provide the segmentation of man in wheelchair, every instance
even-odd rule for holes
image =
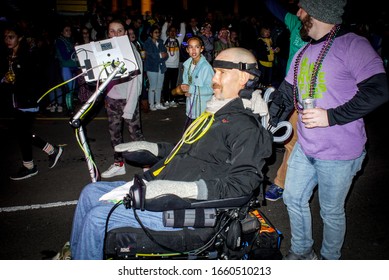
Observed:
[[[167,206],[175,209],[211,201],[230,200],[243,197],[251,197],[263,181],[262,169],[266,160],[272,153],[272,135],[261,124],[260,117],[250,109],[258,105],[250,104],[251,94],[255,89],[259,74],[255,57],[248,50],[241,48],[230,48],[220,53],[215,60],[213,65],[215,72],[213,79],[214,96],[208,103],[205,113],[193,122],[176,145],[140,141],[121,144],[115,147],[115,150],[127,153],[128,157],[135,156],[137,151],[142,151],[144,155],[150,155],[159,159],[151,168],[130,182],[97,182],[87,185],[81,193],[75,213],[70,243],[72,259],[104,259],[104,244],[106,231],[123,228],[145,229],[147,234],[141,233],[147,240],[149,233],[162,233],[183,231],[183,227],[167,226],[163,211]],[[113,207],[117,201],[121,201],[117,207]],[[142,243],[137,246],[142,249]],[[189,231],[193,232],[189,226]]]

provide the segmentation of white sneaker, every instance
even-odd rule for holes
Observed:
[[[63,107],[59,105],[57,108],[57,112],[60,113],[64,112],[63,111]]]
[[[69,241],[65,243],[65,244],[61,250],[61,251],[57,253],[58,254],[51,259],[53,260],[71,260],[71,254],[70,243]]]
[[[56,110],[56,105],[51,105],[50,109],[49,109],[51,113],[54,113]]]
[[[166,110],[167,108],[168,107],[164,107],[162,104],[158,103],[160,104],[156,104],[155,107],[157,110]]]
[[[157,111],[156,106],[151,105],[150,107],[150,111],[156,111],[156,109]]]
[[[171,101],[169,105],[171,107],[177,107],[178,105],[175,101]]]
[[[169,104],[170,105],[168,101],[167,101],[162,105],[164,106],[168,108],[169,108]]]
[[[124,164],[121,166],[115,163],[114,163],[104,172],[101,175],[102,178],[110,178],[112,177],[126,174],[126,172]]]

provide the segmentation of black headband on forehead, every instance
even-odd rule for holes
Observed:
[[[244,63],[242,62],[236,63],[228,61],[218,60],[214,60],[213,63],[213,67],[216,68],[232,69],[236,69],[247,72],[255,76],[260,77],[261,73],[257,67],[257,63]]]
[[[261,76],[261,72],[257,67],[257,63],[244,63],[242,62],[236,63],[228,61],[218,60],[214,60],[213,63],[213,67],[216,68],[231,69],[235,69],[247,72],[248,73],[254,75],[254,78],[247,81],[245,88],[240,90],[239,95],[241,98],[250,99],[252,98],[252,93],[259,85],[259,77]]]

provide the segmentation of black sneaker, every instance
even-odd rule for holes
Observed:
[[[35,166],[31,169],[29,169],[24,166],[22,166],[16,174],[11,176],[10,177],[11,180],[21,180],[29,178],[38,174],[38,171],[36,165],[33,165]]]
[[[58,161],[62,154],[63,150],[61,147],[55,146],[54,147],[54,153],[48,156],[49,158],[49,167],[50,169],[54,167]]]

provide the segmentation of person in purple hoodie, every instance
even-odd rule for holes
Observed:
[[[296,53],[286,77],[278,89],[270,108],[271,124],[276,125],[280,120],[285,120],[294,107],[298,112],[297,132],[298,139],[289,158],[283,199],[288,211],[291,229],[291,247],[284,259],[296,260],[319,259],[313,249],[312,221],[309,201],[316,186],[318,186],[320,212],[323,222],[323,239],[320,252],[320,259],[340,259],[346,230],[345,201],[354,177],[360,169],[366,154],[365,145],[367,140],[363,118],[367,114],[389,100],[388,83],[382,60],[372,47],[367,39],[345,30],[341,24],[346,0],[300,0],[297,15],[302,22],[301,37],[307,35],[312,39]],[[278,109],[282,106],[286,107],[284,113],[277,115]]]

